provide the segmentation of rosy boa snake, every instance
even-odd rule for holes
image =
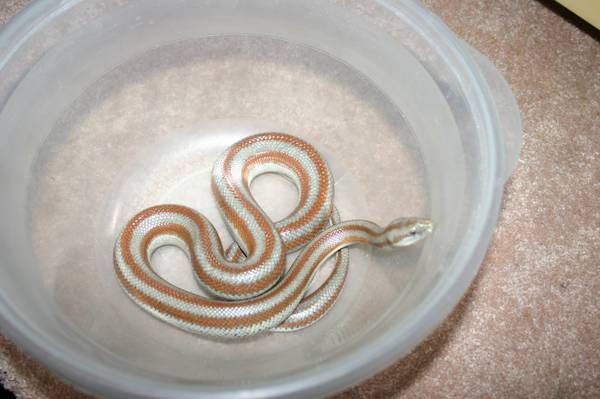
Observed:
[[[235,242],[226,252],[213,226],[204,216],[192,209],[179,205],[159,205],[141,211],[128,222],[116,241],[114,252],[114,266],[120,284],[129,297],[141,307],[156,317],[179,328],[211,337],[232,338],[248,336],[267,331],[292,331],[304,328],[319,320],[334,304],[342,288],[348,269],[348,245],[365,244],[380,248],[394,248],[410,245],[425,238],[433,229],[429,219],[411,218],[396,219],[384,228],[365,220],[341,221],[333,205],[333,177],[325,161],[311,145],[293,136],[279,133],[266,133],[247,137],[227,149],[215,163],[212,173],[212,190],[222,216]],[[294,211],[283,220],[273,223],[252,197],[249,188],[254,177],[266,173],[277,173],[293,180],[299,192],[299,202]],[[190,259],[197,282],[215,298],[203,297],[181,289],[165,281],[152,270],[150,259],[154,250],[165,245],[174,245],[184,250]],[[313,293],[305,295],[312,280],[322,264],[336,254],[336,263],[328,279]],[[286,254],[302,250],[286,274]]]

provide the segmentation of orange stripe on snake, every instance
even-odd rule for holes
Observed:
[[[122,288],[135,303],[156,317],[181,329],[208,336],[233,338],[252,335],[267,331],[292,331],[307,327],[317,321],[332,308],[342,289],[348,269],[348,245],[365,244],[381,248],[393,248],[412,244],[427,236],[433,227],[429,220],[412,218],[397,219],[384,229],[371,222],[360,220],[342,222],[333,206],[333,178],[325,161],[311,145],[295,137],[279,133],[265,133],[246,138],[233,145],[218,158],[211,173],[213,194],[227,227],[236,242],[225,252],[212,224],[200,213],[181,205],[159,205],[140,212],[129,221],[117,239],[114,252],[115,271]],[[254,177],[264,173],[278,173],[291,179],[298,188],[300,200],[293,212],[281,221],[272,222],[250,194],[250,186]],[[176,245],[187,253],[198,281],[214,298],[203,297],[183,290],[165,281],[152,270],[150,259],[154,250],[165,245]],[[307,291],[316,273],[326,260],[335,255],[337,259],[331,275],[316,291],[307,296]],[[286,274],[285,269],[286,254],[298,250],[302,251]]]

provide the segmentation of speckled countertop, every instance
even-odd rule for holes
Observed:
[[[524,0],[423,0],[424,4],[443,19],[459,36],[488,56],[505,76],[513,89],[521,108],[524,128],[524,142],[518,167],[506,186],[501,218],[490,248],[476,280],[459,305],[443,325],[410,355],[366,382],[342,394],[340,398],[365,397],[591,397],[600,397],[600,47],[598,32],[560,17],[550,1]],[[59,381],[0,335],[0,380],[20,398],[69,398],[86,396]],[[0,23],[4,23],[29,0],[0,0]]]

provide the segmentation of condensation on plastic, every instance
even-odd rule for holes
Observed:
[[[457,39],[443,24],[415,1],[191,1],[74,0],[36,2],[0,31],[0,183],[3,188],[0,231],[0,316],[2,331],[53,371],[87,391],[110,397],[260,397],[325,395],[362,380],[409,352],[452,310],[476,274],[495,226],[504,182],[516,164],[521,140],[520,118],[514,97],[504,79],[487,59]],[[424,245],[398,254],[353,249],[348,284],[333,312],[312,328],[292,335],[272,334],[236,343],[213,342],[173,329],[142,312],[122,294],[111,270],[111,248],[117,231],[132,214],[148,205],[174,201],[198,208],[225,231],[209,193],[209,168],[219,152],[242,136],[266,130],[282,130],[306,138],[324,153],[336,177],[336,203],[344,218],[368,218],[383,223],[396,216],[415,214],[432,216],[438,228]],[[278,219],[294,206],[295,193],[279,179],[260,178],[252,189],[269,214]],[[182,253],[166,248],[153,257],[153,265],[164,278],[197,293]]]

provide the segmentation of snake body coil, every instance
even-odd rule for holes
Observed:
[[[228,229],[236,242],[226,252],[212,224],[198,212],[180,205],[159,205],[140,212],[129,221],[117,239],[114,252],[114,265],[119,282],[131,299],[154,316],[184,330],[215,337],[244,337],[268,330],[277,331],[293,331],[313,324],[332,307],[342,288],[348,267],[348,246],[361,243],[381,247],[406,246],[421,239],[431,231],[431,223],[425,219],[398,219],[384,229],[373,223],[360,220],[341,222],[333,206],[333,179],[327,164],[311,145],[295,137],[276,132],[247,137],[229,148],[216,162],[212,174],[212,191]],[[299,203],[293,212],[280,222],[273,223],[252,197],[249,186],[255,177],[266,172],[279,173],[291,179],[299,190]],[[175,245],[185,251],[190,259],[199,284],[218,299],[202,297],[171,285],[153,271],[150,264],[151,254],[163,245]],[[333,272],[322,286],[310,295],[304,296],[320,265],[337,252],[337,257]],[[286,254],[302,249],[289,271],[285,273]]]

